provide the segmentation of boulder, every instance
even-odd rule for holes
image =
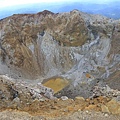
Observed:
[[[118,102],[114,99],[113,99],[106,104],[106,105],[110,112],[110,113],[115,114],[120,114],[120,102]]]

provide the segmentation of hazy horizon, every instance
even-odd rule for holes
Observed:
[[[77,2],[82,3],[93,3],[102,4],[111,2],[120,1],[118,0],[96,0],[98,1],[92,0],[84,0],[86,1],[80,0],[73,0],[75,1],[71,0],[0,0],[0,5],[1,5],[0,9],[5,8],[7,9],[7,7],[17,6],[15,5],[19,6],[17,5],[24,5],[38,3],[39,4],[40,3],[49,4],[54,3],[55,4],[62,3],[66,3],[66,5],[69,3],[73,3]]]
[[[92,0],[84,0],[86,1],[80,0],[46,0],[0,0],[0,6],[1,4],[0,11],[0,19],[2,19],[6,17],[10,16],[14,14],[22,14],[29,13],[31,14],[39,12],[44,10],[48,10],[54,12],[54,13],[63,12],[68,12],[74,9],[77,9],[83,12],[85,12],[93,14],[99,14],[112,18],[119,19],[120,17],[119,13],[120,9],[120,1],[118,0],[96,0],[98,1]]]

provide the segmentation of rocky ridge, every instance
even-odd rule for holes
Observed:
[[[115,21],[111,19],[97,15],[95,16],[84,13],[75,10],[68,13],[64,13],[56,14],[48,11],[44,11],[37,14],[32,14],[14,15],[8,18],[4,19],[0,21],[0,32],[1,60],[6,66],[1,65],[1,68],[4,67],[5,71],[1,71],[1,73],[5,73],[10,75],[14,72],[16,72],[16,76],[14,74],[13,77],[18,77],[30,78],[37,79],[35,78],[45,77],[47,78],[58,75],[70,76],[70,79],[72,80],[89,79],[85,78],[87,73],[90,74],[91,78],[95,77],[99,77],[103,75],[103,73],[107,73],[107,77],[111,71],[106,67],[111,66],[112,68],[112,60],[115,59],[114,61],[119,62],[119,54],[116,58],[116,56],[119,50],[118,46],[116,50],[116,44],[119,44],[119,38],[116,36],[119,36],[119,20]],[[76,78],[71,76],[77,76]],[[114,46],[111,48],[110,46]],[[76,75],[79,73],[80,75]]]
[[[120,90],[119,86],[120,82],[119,78],[120,74],[120,28],[120,20],[109,19],[105,17],[98,15],[93,15],[81,12],[77,10],[72,11],[67,13],[58,13],[56,14],[46,10],[36,14],[19,14],[0,20],[0,79],[1,84],[0,95],[1,99],[0,104],[1,110],[8,109],[13,109],[22,110],[30,113],[35,115],[39,114],[40,115],[47,110],[48,113],[44,114],[59,117],[58,113],[65,114],[69,114],[80,110],[81,111],[89,110],[100,111],[111,114],[120,114],[120,105],[119,101],[120,97]],[[53,114],[49,111],[53,109]],[[70,106],[72,102],[73,106]],[[39,106],[43,106],[44,107],[38,107]],[[78,97],[80,96],[85,98]],[[62,107],[58,106],[61,105]]]

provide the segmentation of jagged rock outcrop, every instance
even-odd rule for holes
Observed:
[[[69,12],[71,13],[59,14],[55,14],[48,11],[44,11],[34,15],[14,15],[9,18],[5,19],[0,22],[1,30],[0,34],[1,42],[1,50],[2,58],[1,58],[11,69],[11,66],[17,68],[21,68],[19,69],[23,72],[21,73],[27,73],[29,76],[32,72],[33,79],[36,76],[40,76],[45,75],[50,72],[51,75],[51,72],[56,75],[57,73],[61,72],[65,72],[70,69],[73,65],[74,63],[69,53],[73,51],[69,48],[63,46],[78,46],[84,44],[87,39],[88,30],[83,19],[78,14],[80,13]]]
[[[23,78],[36,79],[38,78],[42,80],[48,78],[55,76],[61,76],[67,79],[71,82],[70,89],[75,86],[79,86],[79,84],[85,82],[89,83],[89,82],[98,78],[107,79],[114,71],[120,71],[120,37],[119,39],[120,33],[120,20],[114,20],[98,15],[92,15],[75,10],[67,13],[58,13],[56,14],[49,11],[45,11],[35,14],[18,14],[4,19],[0,21],[0,74],[7,74],[12,77],[17,78],[21,77]]]

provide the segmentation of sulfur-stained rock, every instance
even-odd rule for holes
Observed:
[[[40,77],[44,77],[47,78],[67,73],[71,73],[74,74],[68,77],[77,83],[74,84],[78,83],[77,80],[80,81],[79,78],[92,81],[95,78],[103,75],[104,77],[109,76],[109,71],[106,66],[110,62],[109,59],[112,61],[113,58],[107,56],[110,49],[112,51],[109,53],[115,54],[119,51],[119,47],[117,47],[117,51],[113,52],[110,47],[111,45],[111,39],[113,46],[115,49],[118,42],[119,44],[119,31],[119,27],[118,22],[99,15],[91,15],[75,10],[65,13],[60,13],[56,14],[46,10],[35,14],[16,14],[0,21],[0,54],[1,58],[0,67],[1,68],[0,73],[4,74],[9,72],[10,76],[17,78],[22,77],[32,79],[36,79]],[[119,63],[119,57],[120,56],[116,57]],[[84,73],[88,73],[85,78]],[[100,70],[99,68],[103,68],[105,70]],[[94,71],[95,76],[91,74]],[[111,38],[113,34],[113,41]],[[76,65],[78,67],[72,67]],[[1,64],[3,61],[4,65]]]
[[[54,90],[54,94],[58,92],[64,88],[69,85],[69,81],[68,80],[61,77],[54,77],[43,81],[42,84],[45,86],[50,88]]]
[[[36,15],[26,14],[17,14],[5,19],[1,21],[0,22],[0,29],[1,27],[0,34],[0,50],[2,61],[6,63],[11,69],[15,71],[14,66],[16,68],[18,72],[22,73],[22,77],[23,76],[27,78],[36,78],[36,76],[40,75],[44,75],[49,71],[53,72],[51,67],[48,62],[46,64],[46,59],[50,61],[50,64],[52,64],[55,68],[53,69],[58,69],[58,71],[63,72],[70,69],[73,64],[73,60],[69,59],[71,57],[68,53],[68,51],[62,51],[63,47],[68,46],[68,47],[73,46],[80,46],[84,44],[87,40],[88,34],[88,30],[82,17],[79,13],[78,11],[73,11],[67,14],[56,14],[46,10],[45,11],[37,13]],[[68,59],[67,62],[64,60]],[[51,55],[53,56],[49,56],[49,54]],[[61,56],[61,58],[58,57]],[[9,61],[7,59],[8,57]],[[60,70],[63,69],[62,71]]]
[[[74,98],[76,99],[74,100],[79,101],[84,101],[86,100],[82,97],[78,96]]]
[[[101,105],[101,108],[102,112],[106,113],[110,113],[110,112],[107,106],[103,105]]]
[[[75,10],[65,13],[54,13],[45,10],[36,14],[17,14],[4,19],[0,21],[0,74],[9,74],[4,76],[2,76],[0,97],[4,107],[6,101],[11,101],[16,98],[19,97],[23,103],[21,109],[25,104],[25,109],[29,110],[29,103],[34,99],[38,99],[42,101],[40,102],[45,102],[44,99],[54,99],[54,94],[59,93],[58,97],[67,96],[73,99],[77,96],[81,96],[85,98],[92,96],[91,99],[88,99],[88,103],[82,104],[85,102],[83,98],[77,98],[74,102],[78,108],[82,106],[82,111],[84,108],[87,109],[100,110],[100,106],[97,105],[104,104],[109,110],[111,114],[114,109],[118,109],[114,112],[119,114],[118,102],[116,102],[114,107],[110,105],[107,99],[100,96],[106,96],[110,98],[119,96],[120,92],[116,90],[111,89],[110,87],[119,89],[120,77],[120,54],[119,50],[120,42],[120,20],[112,20],[102,16],[98,15],[93,15],[85,13]],[[8,83],[13,80],[9,78],[15,78],[13,81],[19,80],[19,84]],[[37,111],[41,103],[37,102],[37,108],[33,108]],[[27,83],[20,83],[26,79]],[[108,83],[109,86],[104,85],[104,82]],[[39,85],[38,81],[43,83]],[[52,107],[54,108],[54,103],[52,103]],[[32,85],[29,85],[31,81],[32,80]],[[65,103],[68,104],[66,99]],[[81,103],[81,106],[77,105]],[[33,104],[31,108],[35,105]],[[38,83],[38,85],[34,85]]]
[[[106,105],[108,108],[110,112],[110,113],[115,114],[120,114],[120,102],[118,102],[114,99],[113,99],[107,103],[106,104]]]
[[[100,108],[96,105],[89,105],[87,108],[86,106],[84,110],[95,111],[100,111]]]

